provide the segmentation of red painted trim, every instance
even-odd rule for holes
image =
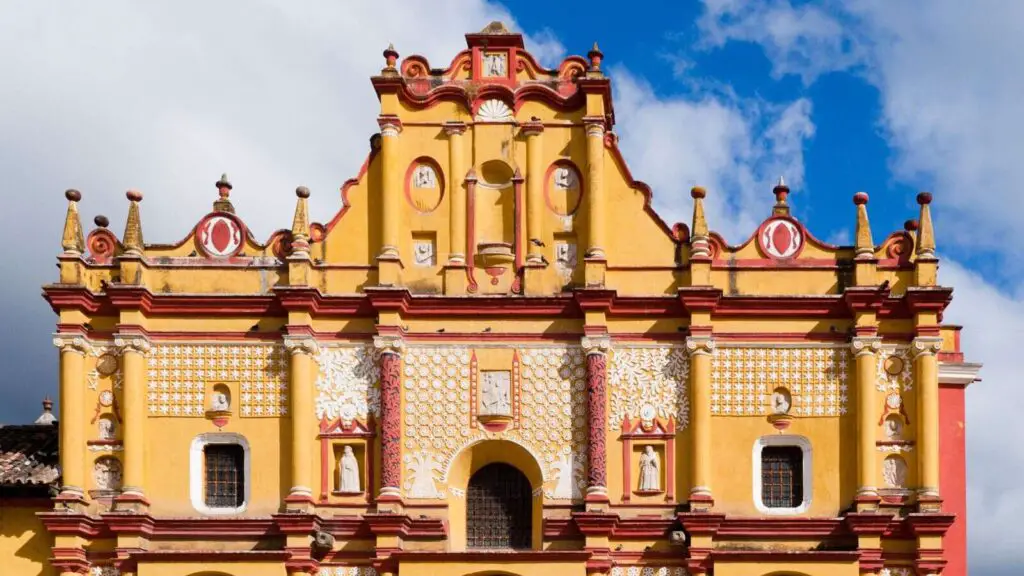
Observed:
[[[524,219],[523,177],[516,171],[512,179],[514,190],[514,259],[515,277],[510,291],[515,294],[521,294],[523,289],[522,285],[524,272],[523,265],[525,248],[523,239],[524,237],[523,229],[525,224]]]
[[[475,279],[475,264],[476,244],[475,221],[475,203],[477,179],[473,170],[470,170],[470,177],[465,178],[466,192],[466,208],[467,212],[466,227],[466,238],[467,242],[466,251],[466,259],[467,291],[471,294],[475,294],[478,290],[478,285]]]
[[[963,387],[939,387],[940,423],[940,484],[944,510],[955,515],[955,519],[943,539],[943,545],[946,551],[947,574],[967,574],[967,535],[966,466],[965,391]]]

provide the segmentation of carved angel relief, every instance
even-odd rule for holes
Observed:
[[[477,412],[481,415],[511,416],[511,375],[509,371],[482,371],[480,381],[480,405]]]

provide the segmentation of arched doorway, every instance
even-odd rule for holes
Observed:
[[[504,463],[493,463],[480,468],[469,480],[467,492],[467,547],[471,549],[531,549],[532,525],[532,492],[530,483],[524,474],[514,467]]]

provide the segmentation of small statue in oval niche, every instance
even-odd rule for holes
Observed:
[[[884,422],[884,429],[885,435],[888,440],[899,440],[902,438],[903,428],[903,423],[899,416],[895,415],[889,415]]]
[[[435,170],[429,165],[424,164],[419,166],[415,169],[414,176],[414,188],[434,188],[437,186]]]
[[[646,446],[644,453],[640,457],[640,469],[638,491],[647,492],[660,491],[660,467],[659,456],[652,446]]]
[[[98,432],[100,440],[113,440],[115,437],[115,424],[113,420],[110,416],[104,415],[98,421]]]
[[[345,493],[356,493],[360,492],[359,465],[351,446],[346,445],[343,450],[343,455],[340,462],[339,479],[339,491]]]
[[[773,414],[781,415],[788,414],[791,408],[791,397],[788,391],[783,388],[777,388],[772,395],[772,410]]]
[[[222,390],[215,390],[211,397],[211,410],[216,411],[228,411],[230,408],[230,401],[226,392]]]
[[[575,188],[578,184],[577,176],[574,170],[566,166],[558,166],[554,172],[554,181],[556,188],[567,190]]]

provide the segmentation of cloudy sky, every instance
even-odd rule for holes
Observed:
[[[1024,435],[1024,420],[1014,413],[1024,400],[1011,360],[1024,329],[1024,229],[1020,214],[1024,150],[1024,33],[1024,3],[1007,1],[914,0],[648,2],[642,9],[619,3],[580,12],[571,3],[459,1],[363,2],[229,1],[75,2],[0,0],[0,229],[8,247],[5,281],[0,287],[4,403],[0,403],[0,423],[34,420],[43,394],[56,394],[57,353],[49,343],[55,317],[40,297],[40,285],[55,280],[66,187],[81,189],[83,221],[104,213],[120,233],[127,208],[125,189],[144,191],[143,220],[147,241],[177,241],[210,208],[218,175],[230,174],[236,208],[260,238],[289,223],[297,184],[311,187],[313,219],[327,221],[339,207],[338,186],[359,169],[375,126],[377,102],[368,79],[382,65],[381,50],[391,41],[402,54],[420,53],[442,66],[464,45],[463,35],[499,18],[527,34],[529,47],[550,65],[599,41],[616,89],[617,130],[634,175],[652,185],[659,210],[669,222],[689,219],[688,187],[698,183],[709,189],[709,222],[732,242],[742,241],[769,212],[771,182],[781,174],[792,184],[794,211],[823,240],[849,241],[854,218],[851,194],[866,190],[876,240],[917,215],[913,195],[922,188],[934,191],[943,283],[954,286],[956,298],[946,320],[965,325],[964,346],[970,360],[985,362],[984,381],[968,390],[971,565],[976,574],[1011,574],[1024,560],[1024,532],[1016,518],[1024,513],[1024,451],[1011,442]]]

